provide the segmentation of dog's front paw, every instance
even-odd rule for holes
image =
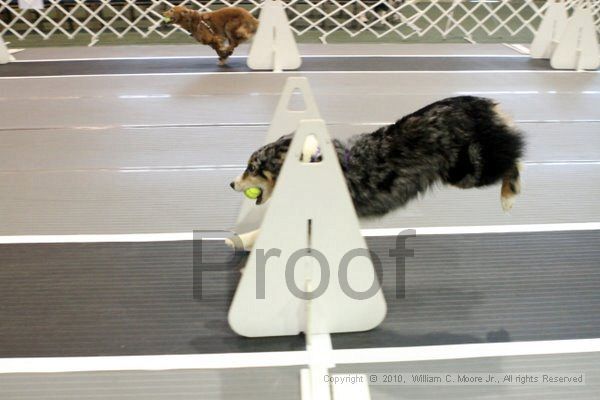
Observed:
[[[238,236],[237,236],[233,238],[225,238],[224,241],[226,246],[230,249],[237,252],[237,251],[244,252],[251,252],[253,243],[246,243]]]
[[[225,243],[226,246],[232,250],[237,251],[248,251],[245,247],[243,242],[241,241],[239,237],[235,237],[231,238],[226,238],[224,239]]]
[[[240,234],[234,234],[234,236],[230,238],[225,238],[225,244],[230,248],[237,251],[245,251],[250,252],[254,246],[255,241],[258,236],[259,229]]]
[[[221,66],[226,66],[227,64],[227,59],[220,58],[218,62],[218,65]]]
[[[231,249],[234,250],[236,250],[236,245],[234,240],[230,238],[225,238],[224,241],[226,246]]]

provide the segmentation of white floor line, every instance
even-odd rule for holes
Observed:
[[[588,222],[584,223],[570,223],[548,224],[507,225],[475,226],[430,227],[398,228],[388,228],[366,229],[361,230],[364,237],[395,236],[410,229],[415,231],[415,235],[442,235],[465,234],[507,233],[524,233],[547,232],[581,231],[596,230],[600,230],[600,222]]]
[[[196,355],[123,356],[75,357],[6,358],[0,360],[0,374],[15,373],[47,373],[101,371],[149,370],[175,370],[241,368],[291,366],[303,366],[309,363],[309,356],[307,351],[291,351],[285,352],[236,353]],[[466,344],[430,346],[349,349],[331,351],[331,359],[336,365],[345,364],[385,363],[494,357],[541,355],[556,355],[574,353],[600,353],[600,339],[565,340]]]
[[[588,222],[582,223],[535,224],[519,225],[458,226],[434,227],[411,227],[362,229],[361,233],[366,237],[374,237],[395,236],[409,230],[415,230],[417,235],[442,235],[465,234],[504,233],[562,232],[567,231],[583,231],[600,230],[600,222]],[[0,236],[0,244],[71,243],[101,243],[124,242],[155,242],[186,241],[194,239],[194,232],[178,232],[176,233],[154,233],[132,234],[86,234],[64,235],[18,235]],[[209,240],[222,240],[217,237]]]
[[[600,165],[600,160],[557,160],[555,161],[538,161],[540,162],[532,161],[524,162],[523,164],[531,166],[555,166],[578,165]]]
[[[238,75],[259,74],[277,76],[292,75],[296,75],[300,76],[304,75],[327,74],[599,74],[600,71],[582,71],[560,70],[465,70],[451,71],[447,70],[435,71],[410,70],[404,71],[326,71],[286,71],[275,73],[268,71],[248,71],[226,72],[191,72],[169,73],[145,73],[123,74],[105,74],[55,75],[33,76],[16,76],[0,77],[0,80],[41,79],[76,78],[105,77],[114,77],[125,76],[129,77],[142,76],[188,76],[219,75],[223,74],[232,75]]]
[[[35,131],[70,130],[92,130],[96,131],[103,130],[119,129],[130,130],[140,130],[161,128],[162,129],[173,129],[177,128],[186,129],[209,128],[261,128],[270,126],[270,121],[262,122],[243,122],[237,123],[233,122],[223,123],[200,123],[178,124],[142,124],[134,125],[130,124],[85,126],[80,125],[76,126],[70,126],[66,125],[62,126],[29,127],[16,127],[6,128],[0,127],[0,133],[4,132]],[[527,120],[515,119],[514,122],[518,124],[583,124],[599,123],[600,119],[579,119],[561,120],[557,119],[539,120]],[[396,121],[388,120],[390,121],[370,122],[348,122],[332,121],[327,123],[327,126],[352,126],[379,127],[395,123]],[[564,160],[564,162],[578,163],[585,162],[590,162],[595,160]]]
[[[70,372],[101,371],[161,370],[208,369],[241,368],[249,368],[281,366],[296,366],[307,365],[309,361],[307,351],[291,351],[285,352],[228,353],[220,354],[182,355],[115,356],[81,357],[50,357],[28,358],[8,358],[0,359],[0,374],[13,373],[47,373]]]
[[[176,172],[194,172],[231,171],[235,171],[239,172],[243,171],[246,165],[225,165],[221,166],[217,165],[212,166],[208,165],[202,166],[204,165],[174,166],[165,165],[163,166],[141,167],[125,167],[103,168],[56,168],[28,169],[0,170],[0,174],[10,174],[27,172],[30,173],[52,173],[68,171],[70,173],[90,173],[88,172],[99,173],[105,172],[112,173],[145,173]]]
[[[181,232],[179,233],[155,233],[133,234],[86,234],[64,235],[27,235],[5,236],[0,236],[0,244],[11,244],[42,243],[46,244],[59,243],[102,243],[125,242],[159,242],[182,241],[193,240],[193,232]]]
[[[458,54],[372,54],[348,54],[322,55],[302,55],[302,58],[527,58],[527,56],[517,54],[513,55],[504,54],[500,55],[487,54],[481,55],[468,54],[464,55]],[[19,60],[15,63],[57,62],[90,61],[101,61],[105,60],[109,61],[134,60],[166,60],[189,59],[216,59],[218,55],[183,56],[155,56],[107,57],[96,57],[41,59]],[[244,59],[248,57],[244,55],[231,56],[232,59]]]
[[[226,165],[191,165],[183,166],[163,165],[144,167],[125,167],[103,168],[51,168],[29,169],[8,169],[0,170],[0,175],[26,173],[54,173],[58,172],[81,173],[100,173],[104,172],[111,173],[158,173],[165,172],[169,173],[176,172],[193,172],[234,171],[241,172],[246,168],[246,164],[230,164]],[[522,163],[527,166],[579,166],[600,165],[600,160],[557,160],[555,161],[527,161]]]
[[[374,348],[339,350],[333,350],[333,358],[336,364],[382,363],[397,362],[465,359],[470,358],[499,357],[539,355],[555,355],[573,353],[600,353],[600,339],[576,339],[574,340],[562,340],[492,343],[463,344],[451,345],[381,348]]]

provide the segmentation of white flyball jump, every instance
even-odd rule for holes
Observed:
[[[245,199],[235,232],[242,233],[261,228],[244,270],[229,311],[229,323],[233,330],[240,335],[252,337],[294,335],[306,331],[312,335],[369,330],[380,324],[386,313],[386,305],[373,264],[369,255],[338,158],[325,124],[321,119],[307,79],[302,77],[292,77],[287,79],[265,142],[271,142],[286,134],[295,133],[282,168],[272,197],[267,204],[256,206],[253,201]],[[308,163],[300,161],[305,141],[309,137],[318,142],[323,161]],[[305,108],[301,111],[290,110],[290,102],[294,93],[303,97]]]
[[[600,67],[600,55],[596,29],[590,3],[580,4],[575,10],[572,16],[568,18],[565,3],[554,0],[548,6],[546,13],[531,45],[531,57],[536,58],[546,58],[550,59],[551,66],[556,69],[594,70]]]
[[[562,37],[555,50],[551,58],[551,64],[554,69],[596,70],[600,65],[600,54],[598,44],[596,28],[593,17],[590,4],[586,5],[580,5],[569,20]]]
[[[237,334],[252,337],[294,335],[305,331],[309,361],[307,367],[301,370],[301,400],[346,400],[350,392],[355,400],[368,400],[370,396],[366,376],[362,384],[331,384],[322,380],[334,366],[330,358],[331,344],[329,332],[363,331],[376,327],[385,317],[387,307],[379,285],[379,280],[360,232],[358,220],[332,143],[320,114],[307,79],[302,77],[290,77],[286,81],[266,138],[267,144],[284,135],[296,132],[280,175],[273,197],[267,204],[256,206],[253,201],[245,198],[235,232],[246,233],[260,228],[260,234],[248,259],[229,311],[229,324]],[[308,137],[318,142],[323,160],[317,163],[300,163],[300,154]],[[290,104],[294,95],[302,97],[305,109],[291,111]]]
[[[8,48],[7,44],[3,41],[2,37],[0,35],[0,64],[6,64],[10,62],[15,61],[15,59],[12,55],[12,53]]]
[[[331,350],[330,332],[368,331],[380,324],[386,313],[386,304],[379,285],[379,278],[371,261],[333,144],[321,119],[307,79],[294,77],[288,78],[267,136],[267,143],[285,134],[296,132],[280,174],[272,199],[266,205],[256,206],[253,201],[245,200],[239,220],[238,232],[246,232],[260,227],[260,234],[248,259],[229,311],[229,324],[237,334],[252,337],[294,335],[305,331],[309,358],[308,367],[301,370],[301,391],[303,400],[346,400],[350,392],[356,400],[368,400],[370,396],[366,376],[361,384],[331,384],[322,380],[334,366],[327,355]],[[323,160],[315,163],[300,162],[300,156],[308,136],[318,143]],[[289,105],[295,92],[303,97],[306,108],[302,111],[291,111]]]
[[[386,313],[386,306],[377,275],[361,233],[358,220],[335,149],[322,119],[301,120],[290,146],[262,224],[260,233],[244,269],[229,312],[229,324],[236,333],[250,337],[295,335],[305,331],[314,334],[363,331],[375,328],[383,321]],[[318,141],[323,161],[311,163],[300,161],[304,143],[311,134]]]
[[[265,139],[265,144],[272,142],[284,135],[291,134],[297,130],[300,120],[305,119],[316,119],[320,118],[319,111],[307,78],[301,77],[289,77],[286,81]],[[264,204],[259,206],[255,205],[255,201],[244,198],[240,213],[237,220],[235,228],[235,233],[246,233],[258,229],[263,219],[265,211],[268,205]],[[290,104],[295,93],[303,98],[305,110],[290,110]]]
[[[294,70],[299,68],[302,62],[298,48],[281,0],[264,0],[259,17],[259,26],[252,43],[247,61],[248,67],[254,70],[271,70],[278,72],[285,70]]]
[[[557,45],[560,41],[567,24],[568,16],[566,5],[562,2],[550,1],[548,7],[541,23],[536,33],[530,48],[530,53],[533,58],[539,58],[550,59]]]

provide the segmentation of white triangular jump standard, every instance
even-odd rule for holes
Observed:
[[[566,7],[564,3],[551,0],[545,13],[543,19],[531,45],[530,52],[532,58],[542,58],[549,59],[552,55],[557,45],[560,41],[566,27],[568,16]]]
[[[261,231],[246,264],[229,311],[229,324],[236,333],[250,337],[294,335],[308,331],[311,335],[338,332],[363,331],[376,328],[386,316],[386,305],[373,264],[368,254],[366,244],[361,234],[357,216],[335,150],[323,120],[302,120],[294,136],[267,211],[261,226]],[[304,143],[311,134],[318,141],[322,157],[320,162],[308,163],[300,161]]]
[[[282,136],[295,132],[301,119],[316,119],[320,118],[319,111],[307,78],[303,77],[289,77],[286,81],[277,105],[276,110],[267,133],[265,143],[273,142]],[[246,233],[257,229],[260,225],[264,216],[267,204],[256,206],[254,200],[244,199],[236,224],[235,233]],[[305,107],[302,111],[290,109],[290,103],[295,92],[298,92],[302,99]]]
[[[10,62],[15,61],[15,59],[12,55],[13,52],[18,52],[18,50],[16,51],[10,51],[8,48],[7,44],[4,42],[2,37],[0,35],[0,64],[6,64]]]
[[[271,142],[286,134],[297,132],[288,152],[291,157],[287,157],[279,177],[276,191],[269,203],[276,211],[263,223],[268,205],[255,206],[254,201],[245,199],[235,232],[242,233],[261,228],[262,232],[247,263],[229,312],[229,323],[237,333],[247,336],[293,335],[305,330],[310,361],[307,368],[301,371],[301,399],[306,400],[337,400],[345,398],[338,396],[339,387],[332,387],[322,379],[333,366],[328,356],[331,346],[328,332],[368,330],[377,326],[385,316],[386,307],[371,260],[364,257],[353,260],[342,280],[353,290],[360,291],[365,283],[372,282],[373,296],[366,300],[351,299],[341,290],[338,264],[343,249],[366,249],[346,184],[323,121],[319,120],[319,111],[306,78],[294,77],[287,79],[266,137],[266,143]],[[285,279],[285,259],[296,246],[309,247],[322,253],[329,266],[329,281],[324,294],[316,299],[304,299],[290,296]],[[321,272],[315,260],[302,256],[298,261],[297,271],[290,277],[298,289],[309,292],[321,287]],[[310,134],[321,144],[323,161],[311,164],[299,162],[305,139]],[[266,260],[265,269],[257,268],[257,249],[282,245],[286,243],[286,251],[282,251],[277,259]],[[301,111],[291,110],[290,103],[296,91],[301,95],[306,109]],[[264,270],[264,299],[260,299],[256,278],[262,276]],[[361,394],[356,400],[370,399],[365,379]],[[304,196],[312,197],[313,201],[309,202]],[[331,211],[323,207],[333,205]],[[330,191],[335,191],[335,195],[330,197]],[[298,174],[310,170],[309,174]],[[348,299],[339,301],[344,295]],[[321,176],[321,171],[329,171]]]
[[[254,70],[272,70],[277,71],[298,69],[302,62],[299,51],[281,0],[264,0],[262,4],[259,19],[259,26],[252,43],[247,61],[248,67]]]
[[[556,69],[596,70],[600,65],[600,56],[596,28],[591,8],[591,4],[587,4],[578,6],[571,18],[568,21],[564,32],[551,57],[551,66]]]

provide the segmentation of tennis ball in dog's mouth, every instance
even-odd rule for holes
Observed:
[[[171,21],[171,17],[167,16],[164,16],[163,18],[163,22],[166,23],[170,23]]]
[[[250,187],[244,191],[245,196],[248,198],[253,200],[258,198],[262,193],[262,191],[260,188],[256,187]]]

